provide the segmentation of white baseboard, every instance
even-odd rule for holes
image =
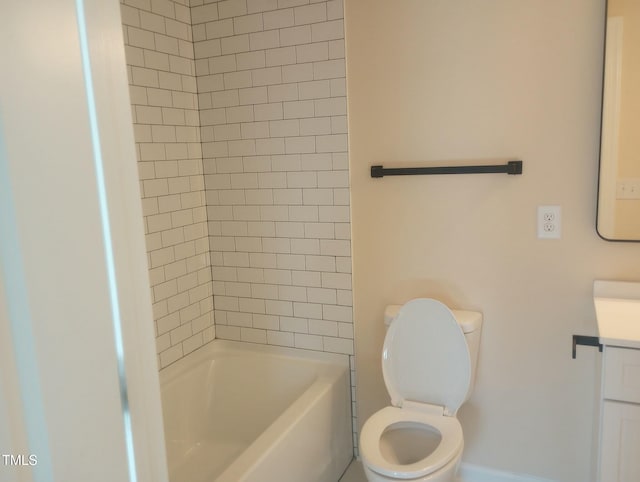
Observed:
[[[463,463],[462,462],[458,475],[458,482],[556,482],[550,479],[545,479],[524,474],[519,474],[508,472],[500,471],[484,467]]]

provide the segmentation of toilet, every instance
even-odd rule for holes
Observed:
[[[453,482],[459,466],[464,446],[462,427],[456,417],[457,410],[469,397],[473,388],[483,315],[477,312],[452,310],[437,300],[422,298],[412,300],[401,306],[392,304],[385,311],[385,322],[388,326],[382,353],[383,378],[391,399],[391,405],[375,413],[365,422],[360,435],[360,454],[368,482],[407,481]]]

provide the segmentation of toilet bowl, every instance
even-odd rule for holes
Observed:
[[[391,405],[375,413],[365,422],[360,435],[360,453],[368,482],[399,481],[416,481],[449,482],[453,481],[461,460],[464,444],[462,428],[455,415],[460,406],[467,400],[473,387],[482,315],[476,312],[450,310],[443,304],[433,299],[415,299],[400,307],[391,305],[385,312],[385,321],[390,323],[383,347],[383,377],[391,398]]]

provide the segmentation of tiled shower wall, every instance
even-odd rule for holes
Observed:
[[[191,25],[188,0],[122,0],[121,7],[141,187],[158,356],[161,369],[214,338],[212,287],[204,185]]]
[[[220,338],[348,354],[353,358],[353,337],[349,194],[343,8],[343,1],[275,0],[230,0],[220,1],[192,0],[192,17],[214,293],[216,336]]]

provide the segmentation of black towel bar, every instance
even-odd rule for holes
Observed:
[[[395,168],[385,168],[381,165],[371,166],[371,177],[378,178],[386,176],[411,175],[426,175],[449,174],[464,174],[487,173],[506,173],[512,175],[517,175],[522,174],[522,169],[523,161],[519,160],[513,160],[503,165],[456,166],[432,167],[417,167]]]
[[[603,346],[600,342],[598,337],[591,336],[577,335],[572,335],[572,358],[575,359],[576,357],[576,349],[577,345],[591,346],[598,347],[600,352],[604,351],[603,350]]]

